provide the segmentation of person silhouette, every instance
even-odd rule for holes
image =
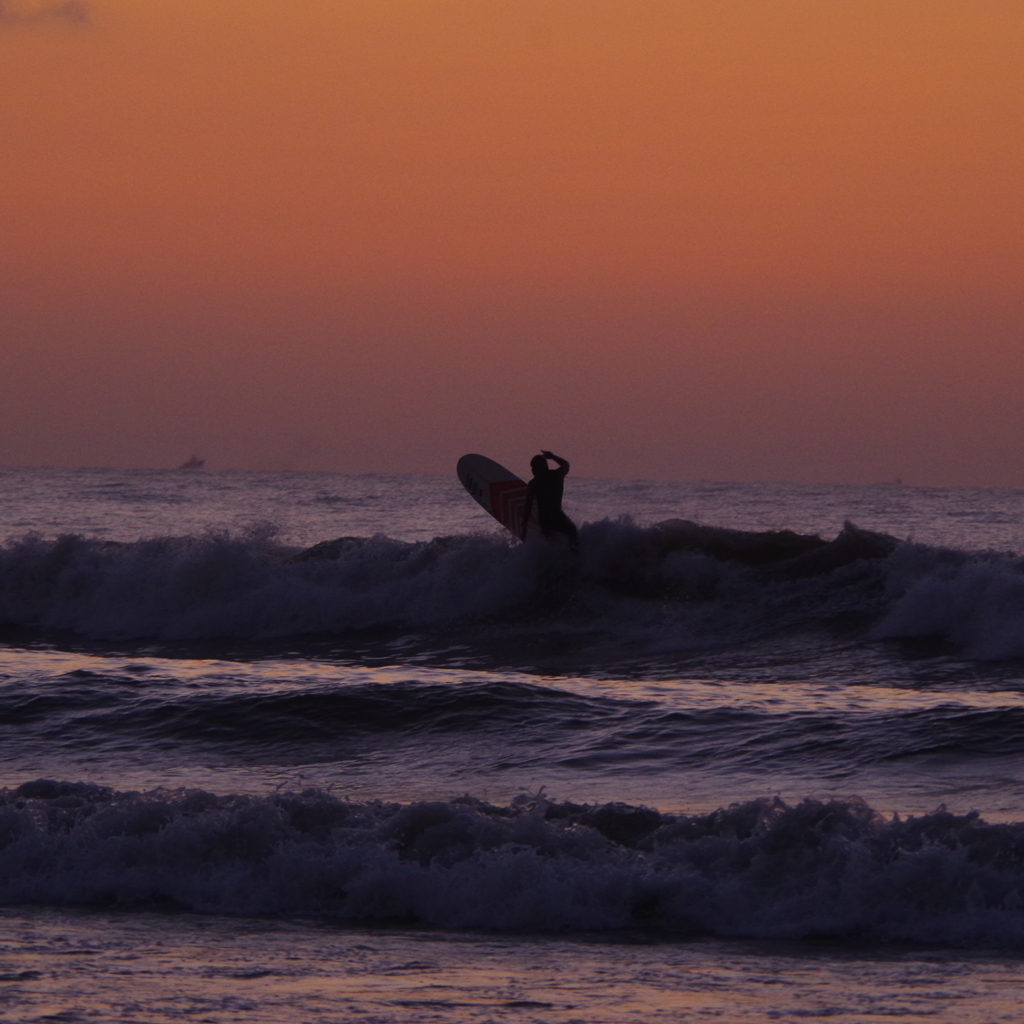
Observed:
[[[529,519],[535,503],[542,535],[549,539],[555,534],[564,534],[573,550],[578,549],[578,535],[576,526],[562,509],[564,480],[570,469],[568,461],[546,450],[532,458],[530,464],[533,475],[527,486],[527,496],[522,521],[521,540],[526,540]],[[557,469],[550,469],[548,459],[557,463]]]

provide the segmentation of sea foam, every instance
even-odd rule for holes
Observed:
[[[414,803],[350,802],[316,790],[267,796],[218,796],[202,791],[117,792],[88,784],[41,780],[0,792],[0,903],[7,904],[170,906],[203,913],[313,915],[341,921],[414,923],[444,928],[537,931],[646,929],[665,933],[768,938],[843,937],[1017,947],[1024,945],[1024,824],[989,825],[974,814],[958,816],[940,810],[922,817],[884,819],[859,800],[786,804],[777,799],[752,801],[702,815],[664,815],[650,808],[616,804],[586,806],[524,795],[504,807],[473,799]]]
[[[583,525],[580,557],[541,540],[523,545],[496,534],[470,534],[409,543],[382,536],[344,538],[304,551],[277,543],[270,532],[222,533],[111,543],[70,535],[51,540],[33,536],[8,541],[0,550],[0,624],[44,631],[69,631],[100,639],[156,638],[178,640],[335,634],[374,628],[428,628],[466,621],[509,621],[525,613],[541,616],[547,627],[560,622],[631,641],[650,650],[727,645],[810,624],[857,618],[872,638],[935,637],[950,642],[970,658],[1024,657],[1024,573],[1016,556],[968,553],[895,541],[848,526],[832,543],[792,534],[744,534],[675,521],[643,528],[624,519]],[[795,540],[816,542],[811,549],[792,553]]]

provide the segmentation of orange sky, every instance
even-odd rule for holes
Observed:
[[[0,1],[0,464],[173,466],[195,449],[217,467],[449,472],[460,453],[477,449],[520,468],[540,446],[564,452],[581,475],[685,478],[1024,484],[1024,5],[1018,0],[575,0],[291,0],[101,0],[80,4]]]

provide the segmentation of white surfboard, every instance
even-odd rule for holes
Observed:
[[[521,538],[523,517],[527,495],[527,483],[493,460],[478,454],[469,454],[462,457],[457,464],[457,474],[461,483],[473,498],[491,515],[517,538]],[[537,526],[536,509],[530,516],[530,526],[535,530]]]

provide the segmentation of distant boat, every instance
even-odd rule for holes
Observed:
[[[198,458],[194,453],[189,459],[177,468],[181,470],[200,470],[204,468],[206,460]]]

